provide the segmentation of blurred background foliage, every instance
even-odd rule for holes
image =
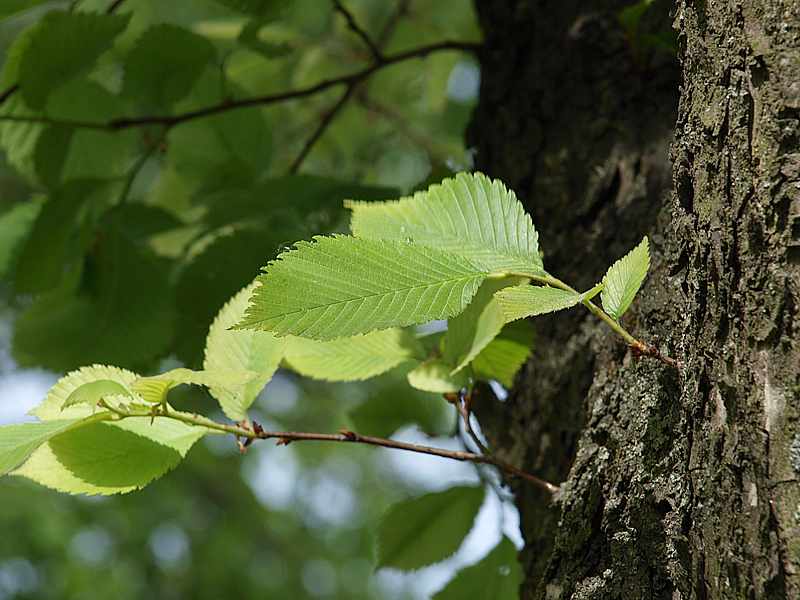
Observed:
[[[472,165],[463,134],[478,94],[479,72],[475,58],[465,51],[441,51],[381,68],[350,90],[341,85],[299,99],[227,112],[165,128],[157,124],[111,131],[49,123],[0,121],[0,412],[0,423],[18,422],[63,372],[94,362],[112,363],[144,373],[179,365],[199,368],[206,331],[218,309],[286,245],[314,234],[347,230],[343,198],[374,200],[395,197]],[[488,497],[472,535],[453,559],[410,576],[375,567],[372,534],[390,502],[460,482],[479,481],[475,467],[422,457],[395,456],[383,450],[306,444],[280,448],[264,443],[240,456],[232,440],[212,438],[197,446],[180,468],[137,494],[99,499],[64,496],[15,478],[0,479],[0,598],[424,598],[445,584],[458,566],[474,562],[495,545],[503,530],[516,536],[515,514],[500,492]],[[0,7],[0,47],[4,96],[0,114],[92,122],[179,114],[209,105],[305,88],[370,66],[372,54],[331,1],[256,2],[237,0],[81,0],[77,1],[5,0]],[[272,428],[332,431],[351,425],[363,433],[421,439],[427,434],[446,437],[433,442],[457,449],[452,409],[437,396],[409,390],[402,377],[389,376],[364,384],[321,384],[281,372],[260,396],[252,416]],[[480,37],[470,0],[349,0],[345,6],[386,56],[446,40],[478,42]],[[20,44],[38,34],[58,52],[77,52],[89,40],[98,41],[97,61],[88,56],[84,72],[67,74],[52,65],[18,60]],[[75,40],[50,37],[35,25],[64,12],[105,13],[112,5],[117,18]],[[176,391],[175,404],[213,413],[215,404],[201,390]],[[52,86],[12,92],[19,77],[51,68]]]

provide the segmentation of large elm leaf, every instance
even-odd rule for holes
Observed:
[[[508,271],[534,275],[543,273],[542,261],[539,253],[538,236],[531,219],[513,193],[498,180],[492,180],[480,173],[471,174],[461,173],[454,178],[448,179],[408,198],[380,203],[347,202],[346,206],[353,210],[351,229],[356,237],[375,239],[409,240],[416,244],[430,245],[463,255],[482,267],[495,272]]]
[[[378,375],[408,361],[421,358],[422,349],[412,334],[406,330],[394,328],[326,341],[313,340],[294,336],[287,337],[286,352],[286,361],[291,369],[305,376],[330,381],[354,381],[367,379]]]
[[[650,263],[648,238],[644,237],[641,243],[625,256],[613,264],[608,270],[603,280],[604,287],[601,295],[601,299],[604,310],[612,317],[618,320],[628,309],[641,286],[649,268]]]
[[[495,296],[505,314],[507,321],[558,311],[572,307],[595,296],[603,288],[602,283],[583,293],[563,290],[546,286],[536,286],[526,285],[510,287],[497,292]]]
[[[73,494],[105,495],[128,492],[140,489],[176,466],[195,442],[208,432],[205,428],[190,426],[168,418],[156,417],[153,422],[148,418],[132,418],[113,423],[95,423],[59,435],[37,449],[24,464],[13,473],[60,491]]]
[[[299,242],[294,249],[282,254],[265,268],[266,273],[257,279],[262,284],[256,289],[244,319],[238,324],[237,328],[269,330],[278,335],[291,334],[323,340],[369,332],[373,330],[416,324],[455,316],[465,308],[489,272],[461,256],[434,248],[416,246],[403,241],[362,239],[344,236],[316,237],[313,243]]]
[[[89,70],[100,55],[111,47],[115,38],[124,30],[128,22],[128,16],[105,15],[89,13],[52,11],[44,16],[28,33],[22,41],[25,45],[21,51],[18,67],[18,79],[22,95],[31,108],[43,108],[48,97],[55,89],[82,73]]]
[[[523,576],[521,565],[517,557],[517,551],[513,543],[508,538],[504,537],[487,556],[477,563],[458,572],[452,580],[440,591],[433,596],[433,600],[461,600],[465,598],[483,598],[495,600],[516,600],[519,596],[519,589]]]
[[[484,488],[471,486],[456,486],[441,492],[432,493],[393,505],[383,518],[379,526],[377,542],[378,566],[410,570],[417,569],[443,560],[455,552],[471,529],[484,499]]]
[[[494,296],[495,292],[507,287],[527,282],[525,278],[512,277],[508,278],[485,280],[469,305],[461,314],[448,321],[448,328],[444,338],[444,360],[451,365],[454,373],[462,369],[474,359],[500,332],[507,321],[505,314],[499,302]]]
[[[140,99],[145,109],[167,109],[188,94],[208,63],[213,60],[215,53],[214,47],[207,39],[188,30],[169,24],[160,24],[151,27],[143,33],[125,59],[122,92],[125,96]]]
[[[208,387],[212,396],[217,399],[226,415],[234,421],[242,421],[245,417],[248,409],[266,384],[272,377],[282,360],[286,338],[276,338],[271,332],[236,330],[230,329],[243,317],[254,289],[258,284],[254,282],[241,290],[223,306],[211,326],[206,340],[204,368],[208,370],[249,370],[255,375],[243,385],[227,385],[213,384]]]

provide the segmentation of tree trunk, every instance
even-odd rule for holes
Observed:
[[[795,0],[657,1],[646,12],[636,31],[622,26],[619,11],[631,0],[482,0],[476,3],[486,39],[481,97],[470,132],[480,169],[507,182],[523,198],[539,230],[547,270],[583,289],[598,281],[608,266],[648,234],[654,256],[648,282],[623,321],[627,328],[681,362],[680,373],[650,359],[637,359],[601,325],[577,310],[537,319],[537,339],[533,357],[507,401],[479,406],[479,418],[497,453],[564,486],[555,503],[527,485],[515,484],[525,540],[523,597],[555,599],[664,598],[797,598],[800,594],[800,351],[798,340],[800,284],[800,4]],[[678,58],[653,52],[644,33],[666,33],[673,23],[679,34]]]

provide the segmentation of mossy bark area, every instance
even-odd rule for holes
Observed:
[[[470,133],[481,169],[506,181],[523,198],[540,230],[547,269],[582,288],[598,281],[607,266],[648,234],[653,242],[654,264],[642,294],[622,321],[628,329],[683,362],[680,374],[652,360],[634,358],[605,328],[577,310],[538,320],[535,353],[506,403],[484,401],[478,412],[497,453],[565,486],[554,503],[526,485],[515,485],[527,545],[521,556],[526,570],[524,598],[800,598],[800,195],[800,4],[795,0],[732,0],[728,2],[656,2],[645,15],[640,32],[662,32],[674,25],[679,34],[679,57],[654,53],[624,31],[617,18],[625,2],[483,0],[476,3],[486,37],[481,98]]]

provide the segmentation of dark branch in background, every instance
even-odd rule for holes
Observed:
[[[0,106],[4,103],[13,95],[17,92],[19,88],[19,84],[15,83],[0,93]],[[114,0],[109,6],[106,11],[106,14],[113,14],[117,9],[125,0]],[[70,10],[76,6],[74,4],[70,9]]]
[[[334,9],[341,14],[346,19],[348,27],[358,36],[370,52],[374,61],[380,64],[383,60],[383,56],[381,50],[372,40],[365,30],[360,27],[351,12],[343,6],[339,0],[333,0]]]
[[[189,121],[247,107],[264,106],[311,96],[339,85],[351,85],[362,81],[382,68],[416,58],[421,58],[436,52],[449,50],[476,51],[480,44],[468,42],[444,41],[437,43],[423,46],[386,57],[383,63],[371,65],[357,72],[336,78],[324,80],[312,86],[295,90],[225,102],[176,115],[164,116],[148,116],[133,118],[119,118],[104,122],[94,122],[61,120],[44,117],[27,117],[11,115],[0,115],[0,121],[12,121],[62,125],[75,127],[115,131],[136,127],[159,125],[169,128]]]
[[[349,84],[340,98],[335,105],[330,108],[322,117],[317,127],[312,134],[306,141],[303,147],[289,168],[289,172],[293,174],[298,171],[302,163],[321,136],[337,115],[345,105],[356,89],[357,84]]]

